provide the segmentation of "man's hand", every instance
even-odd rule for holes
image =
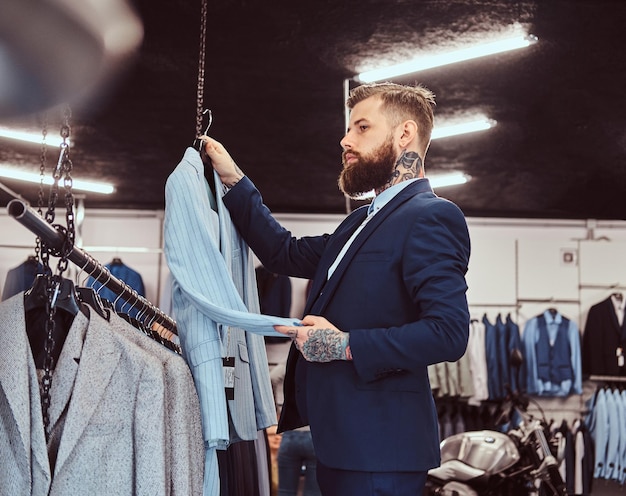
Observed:
[[[343,332],[338,329],[326,319],[320,316],[307,315],[302,321],[302,325],[298,326],[274,326],[275,330],[290,337],[297,348],[302,354],[307,361],[318,362],[327,362],[335,360],[352,360],[349,344],[349,333]]]
[[[228,187],[233,187],[244,175],[222,144],[203,134],[200,138],[204,146],[204,150],[210,159],[213,167],[219,176],[223,184]]]

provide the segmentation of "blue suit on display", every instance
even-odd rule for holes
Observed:
[[[290,350],[285,380],[285,398],[278,431],[290,430],[310,423],[316,454],[322,465],[337,469],[368,472],[424,472],[440,463],[437,415],[428,379],[427,366],[437,362],[458,360],[466,350],[469,327],[465,277],[470,253],[469,236],[464,216],[454,204],[435,195],[427,179],[415,180],[407,185],[371,218],[356,237],[327,281],[328,270],[350,237],[366,218],[368,207],[358,208],[342,222],[333,234],[296,239],[276,222],[262,202],[261,195],[248,178],[244,177],[223,197],[238,230],[268,270],[277,273],[313,280],[304,314],[321,315],[343,331],[349,332],[353,361],[307,362],[293,344]]]

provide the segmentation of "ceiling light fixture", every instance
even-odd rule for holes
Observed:
[[[450,173],[438,173],[430,175],[428,173],[426,176],[429,180],[432,188],[434,189],[449,186],[465,184],[471,180],[471,176],[461,172],[452,172]]]
[[[494,120],[485,117],[464,122],[459,122],[455,124],[446,124],[442,126],[435,126],[432,131],[431,136],[431,140],[433,140],[469,133],[486,130],[493,127],[498,123]]]
[[[364,83],[368,83],[383,80],[432,68],[513,50],[527,47],[537,42],[538,38],[532,34],[516,34],[515,36],[478,44],[466,48],[438,54],[417,57],[410,61],[386,67],[366,71],[358,74],[357,79]]]
[[[38,134],[21,131],[17,131],[6,128],[0,127],[0,138],[5,138],[28,142],[39,144],[43,144],[43,137],[41,133]],[[52,146],[60,146],[63,141],[61,137],[52,137],[48,135],[46,137],[46,144]],[[71,141],[67,140],[68,144]]]
[[[78,190],[104,194],[112,194],[115,190],[114,186],[108,183],[95,182],[91,181],[85,181],[72,178],[72,188]],[[25,181],[39,184],[41,181],[41,176],[38,174],[25,172],[11,168],[4,167],[0,167],[0,177]],[[53,177],[43,177],[43,183],[47,185],[53,185]]]

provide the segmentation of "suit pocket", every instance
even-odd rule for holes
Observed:
[[[356,254],[354,258],[354,262],[368,262],[387,261],[391,259],[391,255],[387,252],[383,251],[369,251],[367,252],[360,252]]]
[[[398,369],[391,369],[380,371],[376,380],[368,382],[362,380],[358,380],[357,385],[357,389],[363,390],[382,391],[395,391],[420,392],[429,391],[429,386],[427,376],[417,375],[414,373]]]
[[[123,425],[121,422],[112,421],[110,422],[95,422],[89,423],[85,430],[84,435],[92,437],[103,437],[113,435],[118,433],[122,429]]]
[[[195,366],[221,357],[221,343],[219,339],[211,339],[198,344],[187,353],[188,359],[191,365]]]
[[[249,357],[247,347],[245,343],[239,342],[238,345],[239,358],[240,358],[242,362],[247,363],[249,363]]]

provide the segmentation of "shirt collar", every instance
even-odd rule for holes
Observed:
[[[544,316],[548,324],[560,324],[562,320],[562,316],[558,311],[553,317],[550,311],[546,310],[544,313]]]
[[[403,181],[388,188],[375,197],[368,209],[368,216],[376,213],[388,203],[407,186],[422,178],[415,178]]]

